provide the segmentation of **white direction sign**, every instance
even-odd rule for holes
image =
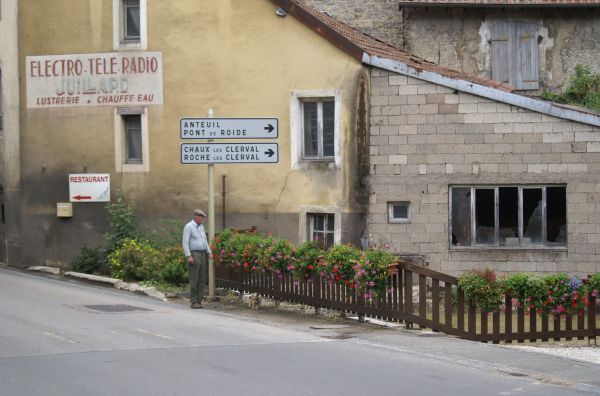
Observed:
[[[180,135],[181,139],[243,139],[247,138],[258,139],[274,139],[278,137],[278,118],[180,118]]]
[[[69,190],[70,202],[110,202],[110,174],[69,174]]]
[[[181,164],[205,164],[228,163],[278,163],[278,144],[274,143],[183,143],[181,146]]]

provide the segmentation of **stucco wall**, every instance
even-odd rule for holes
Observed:
[[[474,9],[412,9],[408,8],[403,10],[404,16],[404,36],[405,50],[442,66],[490,78],[491,70],[489,34],[490,23],[497,20],[508,20],[527,21],[538,26],[540,90],[544,88],[557,91],[565,86],[578,63],[589,66],[594,72],[600,72],[600,65],[597,61],[600,57],[600,10],[587,8],[578,10],[568,9],[545,10]]]
[[[23,146],[23,216],[26,227],[26,242],[47,241],[39,251],[27,251],[28,265],[42,261],[68,262],[83,244],[96,245],[102,243],[101,235],[107,231],[104,204],[74,204],[74,218],[60,221],[55,215],[55,204],[68,199],[67,173],[111,173],[111,192],[121,191],[134,203],[142,224],[157,227],[159,219],[172,217],[186,222],[193,207],[207,207],[207,165],[179,165],[179,118],[192,116],[205,117],[208,109],[213,108],[216,117],[278,117],[280,162],[275,165],[215,165],[216,212],[221,212],[221,175],[227,175],[227,224],[241,229],[255,225],[265,232],[273,225],[281,236],[298,236],[298,209],[303,205],[340,207],[346,217],[364,211],[358,192],[358,182],[355,111],[361,78],[369,79],[362,65],[290,16],[283,18],[276,16],[274,4],[267,0],[238,1],[226,0],[195,1],[187,0],[174,3],[148,1],[148,51],[162,51],[164,104],[148,108],[150,157],[150,172],[118,172],[115,168],[114,116],[112,107],[27,110],[25,98],[21,98]],[[21,59],[29,55],[112,52],[112,2],[89,2],[21,0]],[[332,89],[340,93],[342,107],[340,117],[340,167],[310,166],[305,170],[291,170],[291,133],[290,109],[291,91]],[[23,75],[21,89],[25,89]]]
[[[21,265],[20,198],[19,106],[19,89],[18,24],[18,9],[16,0],[7,0],[2,2],[2,13],[0,21],[0,35],[2,42],[0,46],[0,66],[2,73],[2,88],[1,93],[3,101],[3,131],[0,131],[0,183],[3,188],[4,219],[5,223],[0,225],[0,261],[5,261],[12,265]]]
[[[564,271],[583,274],[600,271],[600,182],[597,176],[600,169],[600,128],[537,113],[469,94],[454,91],[445,87],[375,68],[372,73],[370,148],[370,197],[368,224],[370,242],[390,244],[400,252],[426,255],[432,267],[453,274],[472,269],[490,267],[501,272],[529,271],[536,272]],[[503,185],[566,184],[568,233],[566,249],[547,249],[477,248],[471,249],[449,248],[448,225],[448,191],[450,185]],[[394,201],[410,201],[410,222],[406,224],[389,224],[387,203]]]

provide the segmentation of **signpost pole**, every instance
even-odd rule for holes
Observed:
[[[214,188],[214,164],[208,164],[208,225],[209,243],[212,244],[215,234],[215,221]],[[215,301],[215,277],[214,262],[212,258],[209,258],[208,273],[209,271],[209,301]],[[208,118],[213,118],[214,114],[213,109],[208,109]]]

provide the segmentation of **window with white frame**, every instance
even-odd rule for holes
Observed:
[[[132,115],[124,115],[123,117],[125,136],[125,163],[134,164],[138,164],[143,163],[142,138],[141,114],[134,114]]]
[[[340,143],[341,105],[341,94],[339,90],[333,89],[320,89],[322,90],[291,91],[290,121],[291,133],[291,169],[296,170],[316,168],[323,169],[333,169],[341,167]]]
[[[335,102],[333,98],[324,98],[320,99],[314,98],[306,98],[302,100],[302,128],[303,148],[302,155],[303,159],[316,160],[333,160],[335,155]]]
[[[149,171],[149,150],[148,133],[147,108],[117,108],[115,111],[115,154],[117,170],[125,172],[145,171]]]
[[[123,0],[123,37],[124,41],[140,41],[140,0]]]
[[[146,17],[147,13],[146,0],[113,0],[113,23],[114,49],[145,49],[147,46],[147,28]]]
[[[409,202],[388,202],[388,219],[389,223],[409,223]]]
[[[541,186],[537,185],[510,185],[506,186],[454,186],[450,188],[450,220],[450,246],[525,248],[532,247],[565,247],[567,242],[566,186],[556,185]]]
[[[335,239],[335,218],[334,214],[328,213],[307,213],[308,239],[311,241],[316,241],[324,248],[328,248],[334,245]]]

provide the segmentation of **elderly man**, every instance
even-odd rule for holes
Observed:
[[[206,278],[205,271],[207,260],[212,254],[207,238],[206,233],[202,224],[206,216],[202,210],[198,209],[193,211],[193,220],[186,224],[184,228],[182,242],[184,253],[187,259],[189,274],[190,295],[191,309],[197,309],[202,308],[201,302],[204,294],[205,280]]]

